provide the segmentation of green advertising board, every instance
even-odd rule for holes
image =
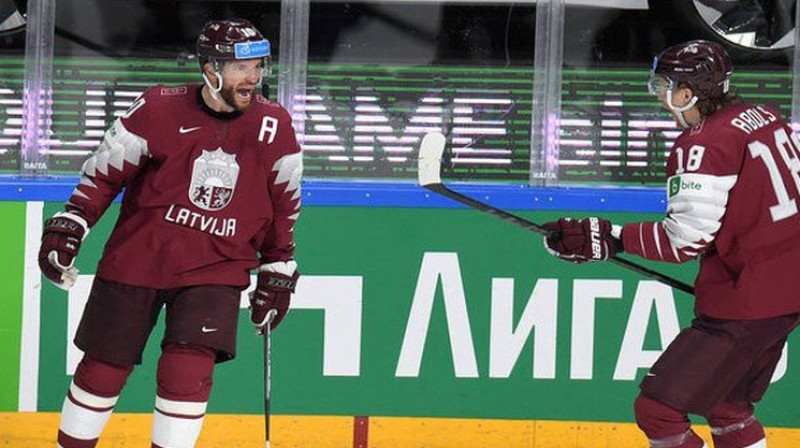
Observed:
[[[546,253],[540,237],[485,215],[464,209],[308,206],[297,225],[297,258],[303,273],[290,316],[273,336],[273,410],[280,415],[366,415],[504,419],[534,419],[631,422],[638,382],[667,342],[692,319],[693,297],[606,263],[575,265],[556,260]],[[35,386],[21,391],[20,398],[34,396],[38,411],[58,411],[80,353],[69,342],[117,211],[115,205],[88,236],[77,263],[82,276],[69,294],[42,281],[40,308],[39,319],[38,376]],[[209,413],[258,414],[263,406],[261,340],[254,335],[243,307],[239,327],[237,360],[217,366]],[[759,418],[769,426],[800,426],[792,397],[798,386],[794,337],[790,342],[787,360],[776,371],[777,380],[760,407]],[[151,412],[155,393],[155,368],[162,328],[160,323],[146,348],[144,364],[135,370],[117,407],[117,412]],[[691,283],[697,265],[642,264]],[[603,215],[618,223],[658,217],[650,215],[613,213]],[[519,212],[536,223],[551,220],[562,212]],[[3,216],[24,215],[22,203],[1,203]],[[4,376],[4,410],[11,410],[12,389]],[[2,262],[21,257],[22,248],[9,245]],[[46,202],[38,219],[56,212],[62,204]]]
[[[2,252],[0,259],[0,326],[0,355],[4,361],[4,366],[0,370],[0,411],[17,409],[20,368],[20,355],[22,316],[23,265],[25,244],[26,202],[0,202],[0,245]]]

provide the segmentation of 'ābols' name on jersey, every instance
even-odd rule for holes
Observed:
[[[236,233],[236,219],[232,218],[220,219],[221,218],[207,216],[190,210],[181,206],[171,205],[167,211],[164,217],[166,221],[215,235],[225,237],[233,237]]]
[[[777,117],[761,106],[751,107],[742,112],[736,117],[732,119],[730,123],[734,126],[749,134],[762,127],[777,120]]]

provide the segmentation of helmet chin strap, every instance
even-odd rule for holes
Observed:
[[[209,92],[213,99],[218,102],[223,103],[230,107],[234,107],[226,102],[219,94],[223,87],[223,76],[219,68],[219,64],[216,60],[212,63],[214,68],[213,73],[218,79],[218,86],[213,86],[210,80],[207,75],[203,71],[202,75],[205,85],[209,88]]]
[[[222,74],[216,70],[215,73],[219,80],[218,86],[213,86],[210,80],[205,73],[202,74],[205,84],[209,89],[209,92],[211,96],[216,102],[221,103],[231,108],[235,109],[235,107],[227,102],[219,93],[222,89],[223,85],[223,81]]]
[[[668,89],[666,95],[667,105],[677,118],[679,123],[682,128],[687,129],[692,126],[686,120],[684,113],[693,107],[694,107],[698,100],[698,96],[693,95],[692,99],[684,106],[680,107],[673,105],[672,100],[672,89]]]
[[[209,88],[211,96],[216,100],[220,102],[220,98],[218,94],[222,89],[223,83],[222,74],[216,71],[214,73],[217,77],[219,81],[218,86],[213,86],[210,80],[204,72],[202,75],[205,83]]]

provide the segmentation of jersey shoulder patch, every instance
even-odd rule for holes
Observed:
[[[187,85],[175,86],[170,86],[156,85],[145,90],[139,99],[144,99],[146,103],[143,107],[148,110],[157,110],[161,111],[165,108],[171,110],[182,107],[189,101],[194,101],[190,96],[192,91]]]
[[[187,86],[177,86],[173,87],[162,87],[160,90],[160,96],[173,96],[184,95],[188,93],[188,89]]]

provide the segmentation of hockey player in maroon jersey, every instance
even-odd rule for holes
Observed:
[[[706,41],[692,41],[666,49],[655,59],[649,88],[685,131],[677,138],[666,163],[668,204],[665,218],[659,222],[639,222],[619,226],[597,216],[580,220],[563,218],[545,225],[559,234],[544,241],[547,248],[554,256],[575,262],[600,261],[623,251],[648,259],[680,263],[699,257],[700,269],[695,284],[696,295],[695,318],[690,327],[682,331],[657,360],[640,385],[641,392],[634,405],[637,422],[654,448],[700,448],[708,445],[691,429],[688,414],[702,415],[709,423],[715,448],[766,448],[764,429],[754,416],[754,405],[766,391],[788,335],[797,326],[800,307],[800,217],[800,142],[775,109],[743,102],[729,88],[732,65],[722,45]]]
[[[83,239],[120,191],[125,190],[117,222],[105,248],[74,343],[86,353],[76,370],[63,406],[57,444],[63,448],[94,448],[134,365],[141,363],[142,352],[162,307],[166,307],[166,327],[157,372],[157,390],[152,431],[152,447],[191,448],[199,435],[211,387],[214,364],[234,358],[240,292],[250,284],[249,270],[258,269],[257,288],[251,299],[251,319],[260,332],[270,309],[278,310],[272,326],[277,326],[288,312],[290,298],[299,275],[294,257],[293,227],[299,215],[302,159],[287,110],[255,93],[269,67],[270,44],[254,26],[244,19],[207,22],[196,44],[204,85],[149,88],[107,132],[100,147],[84,164],[82,176],[63,212],[46,221],[38,260],[44,275],[58,286],[68,290],[78,274],[72,264]]]

